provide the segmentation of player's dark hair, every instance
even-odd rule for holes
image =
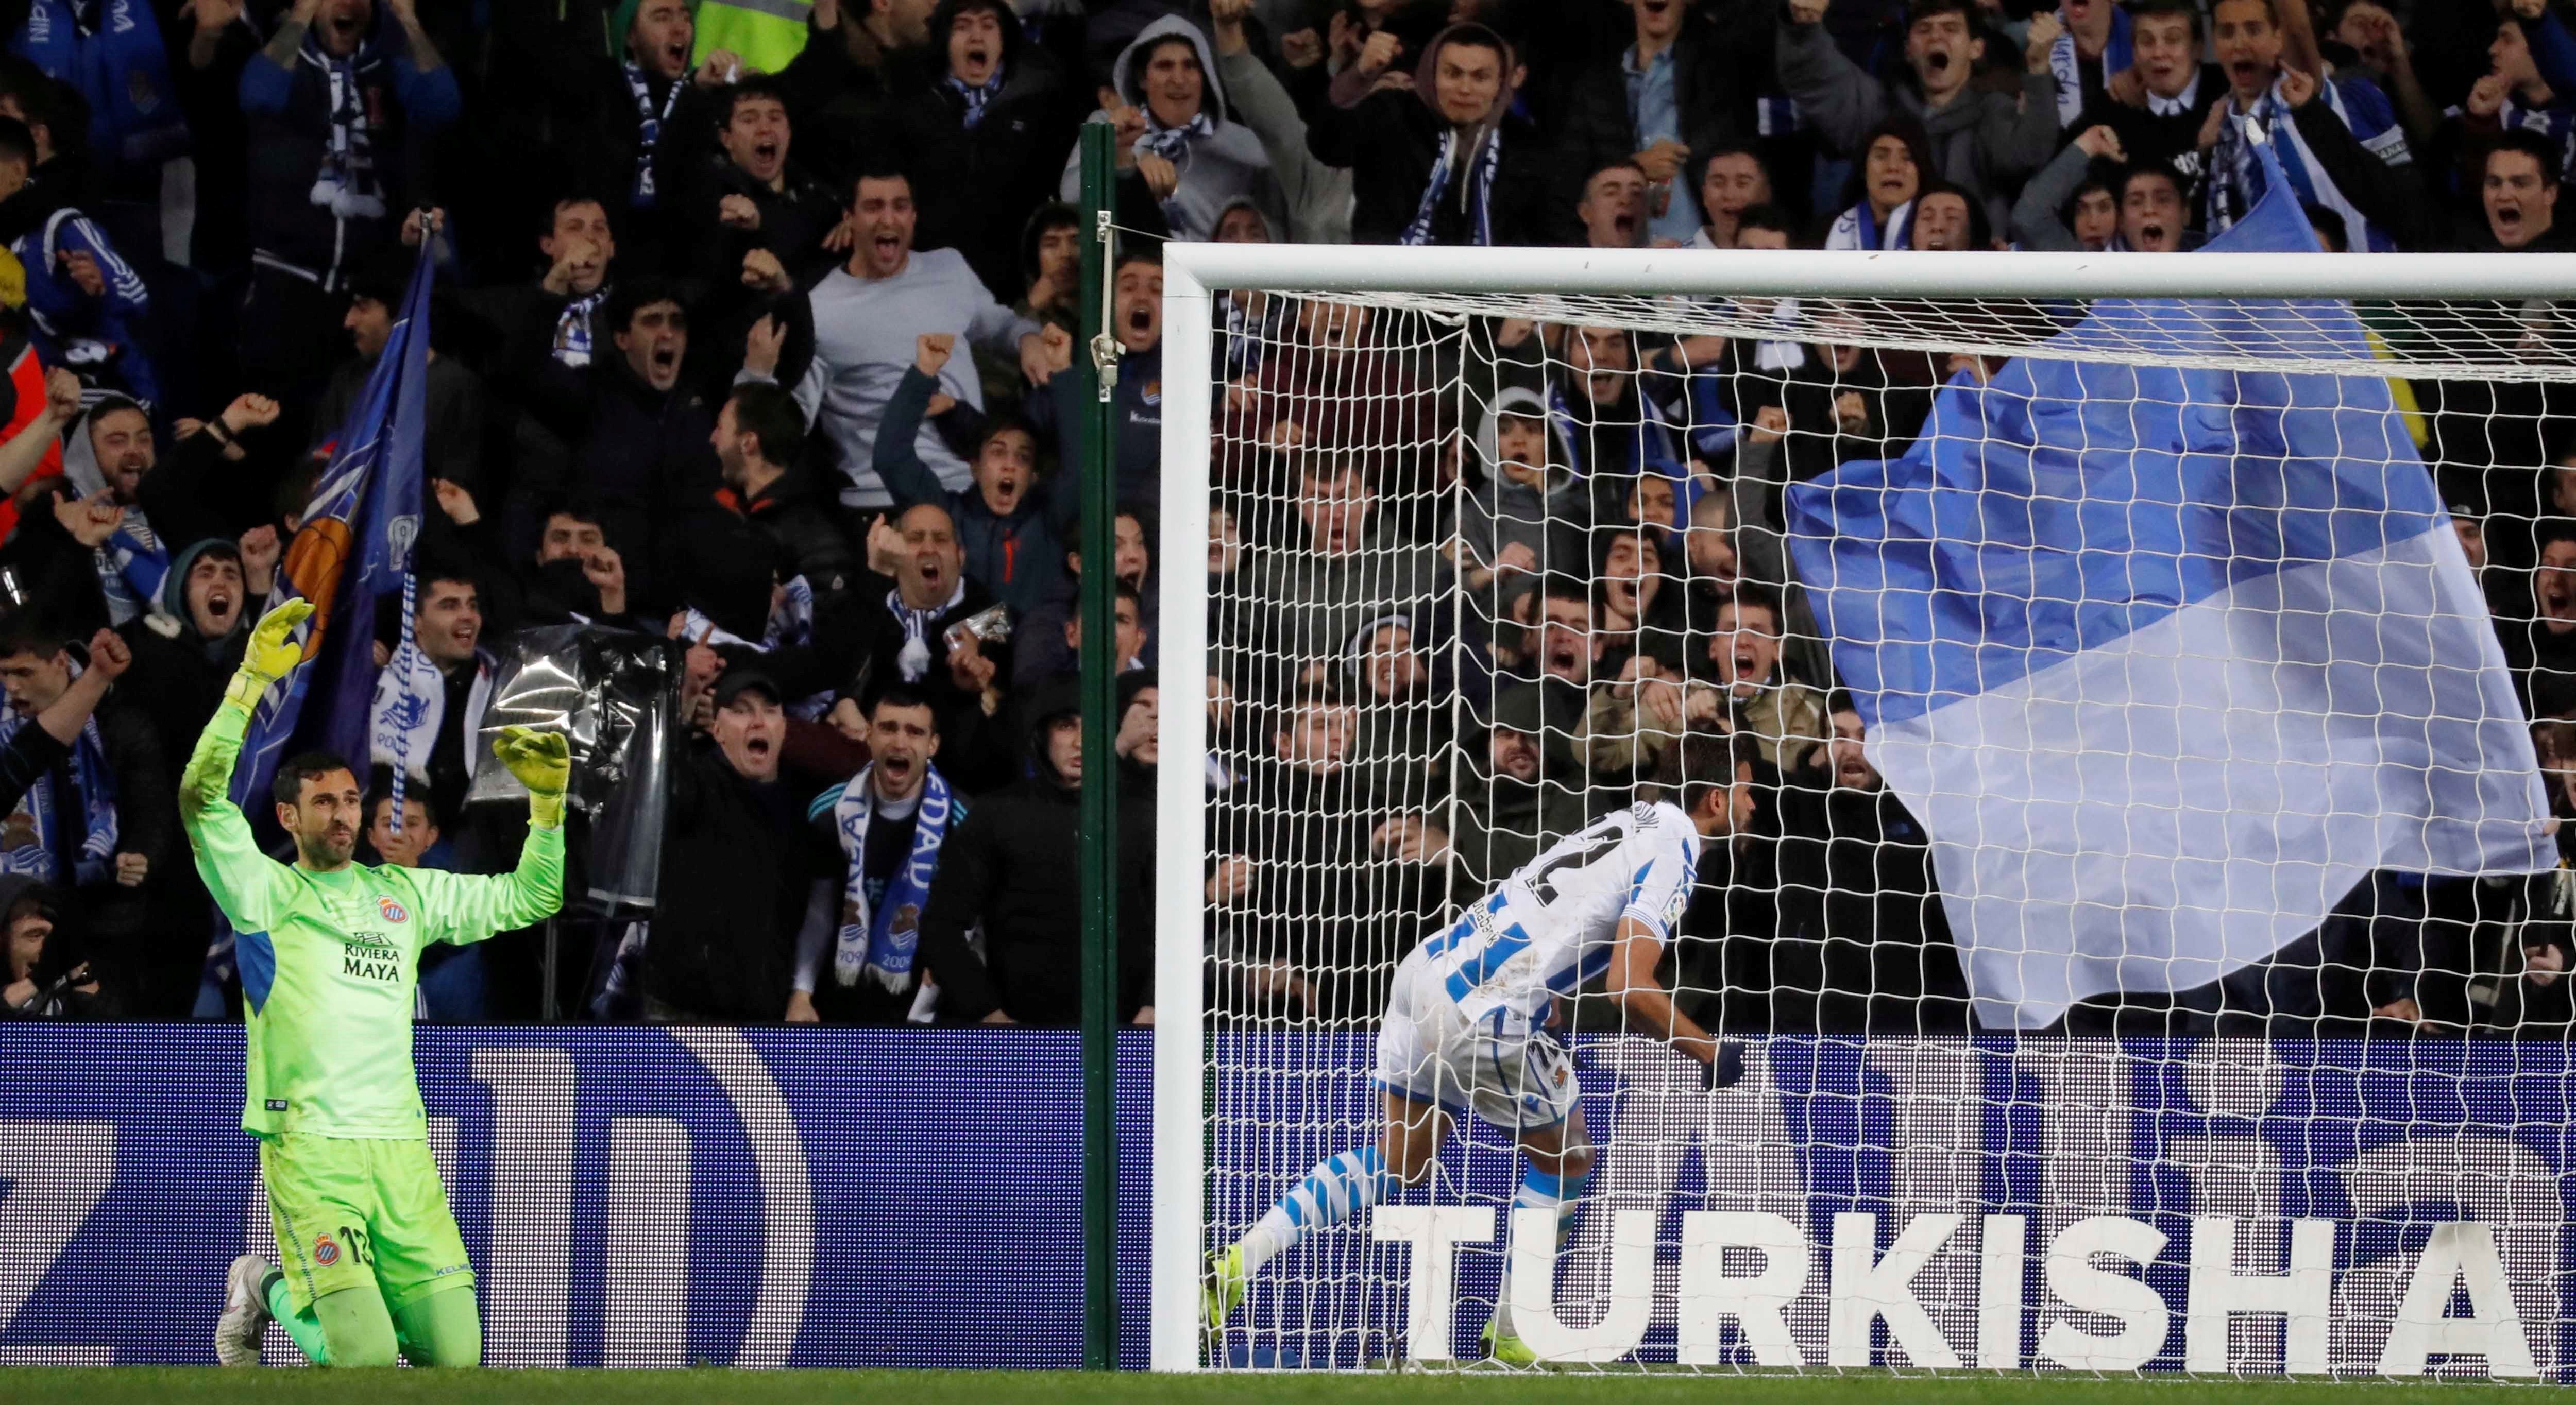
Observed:
[[[273,779],[271,789],[274,802],[283,805],[297,805],[301,802],[303,781],[322,779],[336,772],[349,771],[354,777],[355,772],[346,760],[329,751],[313,750],[295,755],[280,764]]]
[[[1652,781],[1688,814],[1695,814],[1713,791],[1734,785],[1741,767],[1751,767],[1758,777],[1762,765],[1758,740],[1749,732],[1722,733],[1695,731],[1684,734],[1675,745],[1667,748]]]
[[[806,432],[805,420],[791,392],[775,384],[755,381],[736,386],[731,397],[737,432],[757,437],[762,459],[771,464],[784,466],[796,463],[803,449]]]

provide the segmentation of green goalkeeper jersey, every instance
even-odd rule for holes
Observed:
[[[230,779],[249,719],[240,706],[227,700],[203,733],[181,780],[180,809],[200,874],[237,936],[237,959],[245,996],[247,1036],[245,1130],[261,1135],[294,1132],[349,1138],[422,1138],[427,1125],[412,1058],[412,1021],[419,956],[432,942],[468,943],[540,921],[560,906],[564,849],[560,827],[533,825],[515,873],[471,877],[430,870],[352,865],[328,874],[282,864],[260,852],[244,814],[227,798]]]

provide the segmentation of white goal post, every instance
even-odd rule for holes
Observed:
[[[1819,327],[1819,308],[1840,308],[1837,335],[1877,353],[1970,351],[1991,366],[2045,347],[2096,300],[2480,306],[2443,348],[2354,359],[2337,323],[2306,344],[2296,334],[2278,343],[2278,359],[2258,347],[2199,345],[2196,350],[2157,343],[2158,327],[2109,325],[2076,356],[2110,364],[2216,371],[2284,370],[2382,384],[2390,375],[2432,383],[2576,387],[2576,341],[2534,340],[2514,309],[2576,299],[2576,255],[2238,253],[1821,253],[1175,244],[1163,248],[1158,647],[1160,746],[1156,799],[1150,1366],[1163,1371],[1309,1365],[1346,1368],[1449,1358],[1448,1344],[1405,1343],[1395,1323],[1411,1289],[1403,1246],[1367,1248],[1315,1271],[1316,1293],[1346,1292],[1331,1305],[1301,1304],[1305,1327],[1235,1347],[1212,1346],[1201,1324],[1201,1278],[1208,1251],[1221,1247],[1209,1211],[1220,1182],[1245,1168],[1211,1163],[1224,1011],[1208,1009],[1205,990],[1217,957],[1207,886],[1212,796],[1200,759],[1215,745],[1209,722],[1210,651],[1248,641],[1212,639],[1208,555],[1229,379],[1222,370],[1223,301],[1230,290],[1365,306],[1413,318],[1405,324],[1429,348],[1470,319],[1524,317],[1543,325],[1625,328],[1633,336],[1757,337],[1782,299],[1807,305],[1800,341]],[[1750,1297],[1727,1297],[1695,1357],[1687,1322],[1677,1349],[1670,1294],[1750,1279],[1743,1255],[1696,1268],[1672,1266],[1682,1236],[1716,1233],[1717,1216],[1658,1231],[1657,1361],[1739,1366],[1793,1359],[1814,1367],[1926,1364],[2038,1369],[2085,1362],[2085,1369],[2326,1370],[2367,1374],[2375,1362],[2384,1371],[2567,1377],[2576,1340],[2576,1262],[2563,1262],[2555,1227],[2569,1215],[2539,1225],[2576,1169],[2546,1162],[2513,1135],[2546,1114],[2546,1104],[2480,1103],[2456,1073],[2448,1085],[2466,1110],[2437,1132],[2458,1141],[2494,1133],[2496,1159],[2455,1155],[2447,1173],[2463,1182],[2504,1180],[2503,1200],[2470,1203],[2479,1191],[2454,1188],[2432,1154],[2410,1159],[2358,1144],[2350,1162],[2337,1162],[2335,1197],[2288,1203],[2269,1188],[2213,1190],[2229,1174],[2221,1162],[2273,1155],[2265,1150],[2271,1104],[2247,1102],[2249,1088],[2277,1095],[2343,1055],[2271,1052],[2263,1041],[2175,1043],[2149,1056],[2105,1042],[2093,1064],[2075,1041],[2051,1043],[2020,1065],[1990,1018],[1967,1040],[1887,1041],[1885,1051],[1861,1048],[1851,1075],[1882,1095],[1890,1077],[1898,1138],[1930,1138],[1943,1102],[1977,1102],[1992,1079],[2093,1107],[2116,1095],[2118,1110],[2143,1129],[2169,1116],[2195,1129],[2187,1149],[2182,1140],[2157,1141],[2159,1164],[2137,1168],[2141,1143],[2085,1142],[2073,1133],[2049,1143],[2054,1155],[2129,1163],[2140,1177],[2170,1174],[2207,1194],[2182,1217],[2201,1228],[2165,1302],[2126,1308],[2118,1288],[2084,1299],[2091,1315],[2043,1328],[2041,1299],[2053,1290],[2031,1269],[2026,1303],[2019,1272],[1997,1299],[2002,1233],[2025,1237],[2034,1264],[2053,1234],[2084,1262],[2069,1278],[2119,1276],[2095,1261],[2171,1264],[2182,1253],[2182,1222],[2116,1205],[2093,1206],[2083,1231],[2011,1209],[2031,1198],[2026,1186],[2001,1197],[2002,1214],[1971,1175],[1936,1236],[1927,1226],[1942,1214],[1917,1214],[1900,1244],[1902,1194],[1837,1183],[1828,1196],[1804,1170],[1803,1152],[1747,1151],[1745,1165],[1719,1164],[1715,1141],[1702,1183],[1713,1189],[1724,1176],[1788,1176],[1800,1201],[1729,1202],[1735,1231],[1764,1214],[1806,1236],[1813,1267],[1787,1289],[1797,1302],[1776,1308],[1777,1342],[1732,1316],[1721,1346],[1719,1316],[1753,1312]],[[2303,1293],[2323,1271],[2312,1257],[2321,1234],[2337,1274],[2348,1275],[2330,1342],[2291,1319],[2258,1330],[2260,1282]],[[2392,1230],[2393,1258],[2369,1259],[2356,1246],[2415,1200],[2454,1196],[2469,1226],[2497,1224],[2495,1233]],[[1850,1305],[1833,1283],[1856,1271],[1889,1288],[1895,1301],[1858,1310],[1858,1356],[1850,1354]],[[1621,1089],[1659,1086],[1656,1060],[1594,1046]],[[1756,1072],[1739,1096],[1822,1097],[1823,1072],[1814,1087],[1792,1087],[1786,1075]],[[2101,1321],[2124,1322],[2131,1336],[2170,1310],[2170,1341],[2138,1350],[2115,1344],[2123,1331],[2097,1331]],[[2409,864],[2384,854],[2378,867],[2441,874],[2484,872],[2435,845],[2423,864]],[[1305,1170],[1307,1141],[1289,1137],[1279,1162],[1259,1168],[1283,1191]],[[2496,1067],[2566,1070],[2571,1064],[2563,1036],[2544,1040],[2543,1056],[2514,1054]],[[2413,1054],[2355,1054],[2422,1097]],[[1339,1039],[1345,1063],[1374,1025],[1367,1017],[1338,1016],[1318,1038]],[[1997,1157],[1996,1132],[1956,1131],[1955,1162]],[[1319,1119],[1347,1121],[1355,1083],[1334,1083]],[[1915,1283],[1887,1269],[1901,1254],[1922,1253],[1934,1267]],[[2068,1196],[2071,1171],[2037,1171],[2040,1198]],[[1898,763],[1872,713],[1871,759],[1893,773]],[[1445,921],[1482,894],[1451,889],[1433,905]],[[1611,1243],[1607,1212],[1589,1245],[1607,1277]],[[1908,1184],[1928,1173],[1899,1151],[1894,1171],[1869,1171]],[[1513,1215],[1489,1188],[1470,1203],[1495,1206],[1498,1245]],[[1591,1137],[1614,1158],[1622,1125],[1594,1125]],[[1457,386],[1438,385],[1424,395],[1456,408],[1468,398]],[[2471,1317],[2444,1316],[2456,1281],[2469,1299]],[[1466,1182],[1442,1171],[1431,1193],[1440,1204]],[[1763,1278],[1778,1258],[1749,1237],[1728,1244],[1760,1253]],[[2425,571],[2445,571],[2453,553],[2446,532]],[[2049,1333],[2062,1329],[2096,1345],[2077,1351]],[[1968,910],[1947,890],[1952,927]],[[2487,720],[2526,734],[2522,716]],[[2133,1267],[2125,1280],[2131,1293],[2150,1275]],[[2451,1273],[2438,1292],[2416,1278]],[[1988,1170],[1989,1187],[2023,1171]],[[2521,1358],[2502,1334],[2529,1340]],[[1872,1322],[1883,1320],[1884,1336],[1873,1347]],[[2302,1116],[2333,1117],[2321,1102]],[[1751,1166],[1760,1156],[1777,1160],[1766,1172]],[[1245,1228],[1240,1213],[1227,1225],[1228,1236]],[[1730,313],[1726,299],[1761,311]],[[1450,420],[1444,436],[1473,432]],[[1864,1142],[1880,1134],[1865,1127],[1851,1134]]]

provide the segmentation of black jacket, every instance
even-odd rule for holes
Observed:
[[[1018,24],[1002,25],[1002,87],[972,129],[964,124],[964,95],[948,85],[946,34],[960,4],[946,0],[932,18],[934,80],[930,87],[893,105],[888,115],[895,151],[901,153],[921,202],[918,248],[957,247],[995,297],[1006,305],[1017,300],[1027,281],[1017,247],[1027,212],[1054,197],[1067,151],[1090,104],[1065,78],[1052,56],[1026,42]]]
[[[637,377],[603,325],[597,333],[592,364],[579,370],[561,364],[550,351],[564,301],[540,296],[531,300],[505,361],[513,369],[495,384],[572,450],[563,484],[521,483],[518,489],[541,500],[551,491],[568,491],[602,501],[604,535],[624,560],[631,604],[640,614],[670,603],[675,596],[655,575],[654,566],[665,554],[655,529],[669,523],[668,504],[700,499],[716,487],[716,467],[709,443],[716,415],[685,373],[671,391],[656,391]]]
[[[922,922],[921,959],[941,988],[941,1017],[972,1024],[998,1008],[1019,1024],[1075,1025],[1081,1014],[1082,926],[1079,899],[1079,787],[1064,785],[1046,759],[1045,733],[1050,720],[1076,711],[1072,686],[1050,689],[1028,712],[1031,777],[977,800],[969,815],[945,844]],[[1150,909],[1136,885],[1122,882],[1119,1019],[1151,1001]],[[1119,812],[1119,867],[1124,873],[1151,867],[1153,792],[1147,773],[1131,768],[1122,779]],[[981,924],[985,955],[979,960],[966,942],[966,933]]]
[[[831,497],[808,468],[793,468],[744,504],[727,488],[700,499],[670,533],[664,575],[675,602],[699,609],[727,631],[747,639],[761,638],[770,612],[772,584],[803,576],[814,595],[814,636],[807,646],[782,648],[763,657],[761,664],[793,698],[836,688],[847,679],[858,655],[856,584],[866,578],[830,512]]]
[[[1312,110],[1307,131],[1308,149],[1318,160],[1353,171],[1354,193],[1352,240],[1357,243],[1395,244],[1414,218],[1439,154],[1445,123],[1413,92],[1381,89],[1348,109],[1325,101]],[[1576,243],[1570,205],[1557,198],[1550,146],[1538,130],[1517,118],[1505,118],[1496,134],[1502,145],[1489,205],[1494,246]],[[1453,178],[1434,220],[1432,243],[1457,246],[1472,242],[1459,201],[1460,182]]]
[[[1794,1027],[1837,1033],[1962,1033],[1968,1028],[1965,985],[1931,869],[1927,834],[1891,791],[1833,787],[1820,767],[1799,771],[1781,793],[1783,835],[1779,841],[1779,933],[1772,977],[1780,999],[1806,998]]]
[[[1559,139],[1563,199],[1576,200],[1591,174],[1612,163],[1625,160],[1644,148],[1630,110],[1624,47],[1601,57],[1576,74],[1565,90]],[[1743,141],[1749,125],[1742,107],[1748,94],[1714,31],[1694,22],[1683,29],[1672,46],[1676,101],[1682,127],[1681,142],[1700,155]],[[1688,182],[1688,165],[1676,181]]]
[[[459,113],[461,102],[454,74],[442,64],[425,72],[417,68],[398,29],[380,9],[373,30],[354,55],[355,95],[367,114],[371,180],[355,188],[375,197],[364,213],[355,199],[315,201],[317,184],[331,168],[334,145],[332,87],[318,36],[310,33],[290,66],[282,70],[262,54],[250,57],[239,86],[249,130],[249,233],[255,252],[318,275],[336,274],[393,238],[414,198],[429,136]]]
[[[917,684],[936,713],[942,742],[941,770],[970,793],[1006,783],[1019,774],[1018,751],[1006,720],[1009,710],[987,715],[979,697],[958,688],[948,666],[947,631],[954,625],[997,604],[993,594],[970,576],[965,578],[962,599],[932,622],[926,634],[931,660]],[[843,689],[847,695],[864,698],[885,682],[901,678],[900,657],[908,638],[903,624],[886,602],[897,586],[893,579],[862,570],[853,586],[850,611],[855,645],[856,670]],[[980,650],[996,664],[996,685],[1006,687],[1012,675],[1013,645],[985,642]]]
[[[784,784],[747,781],[713,746],[705,744],[675,768],[662,857],[662,884],[646,947],[644,991],[676,1010],[722,1022],[775,1022],[783,1017],[792,979],[795,940],[815,878],[839,874],[825,868],[803,821],[803,810]]]

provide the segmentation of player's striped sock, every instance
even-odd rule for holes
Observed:
[[[269,1310],[279,1325],[315,1366],[327,1366],[329,1362],[324,1333],[317,1315],[308,1307],[301,1315],[295,1311],[283,1273],[272,1269],[265,1281],[264,1288]]]
[[[1369,1146],[1338,1153],[1315,1166],[1303,1180],[1279,1200],[1241,1241],[1245,1274],[1254,1273],[1271,1258],[1300,1241],[1308,1232],[1347,1220],[1380,1200],[1386,1188],[1386,1175],[1378,1148]]]
[[[1580,1207],[1580,1198],[1589,1178],[1589,1169],[1580,1175],[1564,1176],[1547,1173],[1533,1166],[1526,1169],[1513,1200],[1512,1209],[1539,1208],[1554,1210],[1557,1247],[1561,1249]],[[1494,1330],[1500,1336],[1513,1336],[1510,1307],[1511,1273],[1508,1242],[1503,1272],[1498,1286]]]

